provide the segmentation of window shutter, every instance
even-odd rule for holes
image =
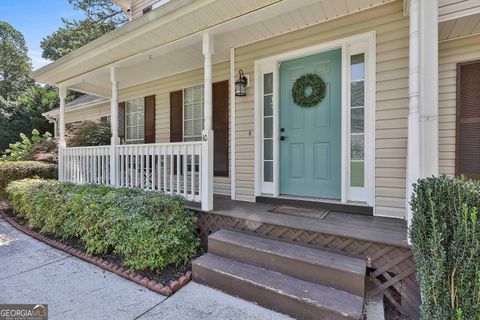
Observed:
[[[120,143],[123,143],[125,140],[125,102],[120,102],[118,106],[118,134],[120,139]]]
[[[145,97],[144,110],[144,142],[147,143],[155,143],[155,95],[153,95]]]
[[[480,61],[475,62],[459,63],[457,66],[457,112],[456,135],[456,175],[464,174],[467,178],[476,179],[480,179],[480,85]]]
[[[229,109],[229,99],[228,95],[229,87],[228,80],[219,82],[213,84],[213,119],[214,141],[214,176],[228,176],[229,162]]]
[[[180,91],[175,91],[170,93],[170,142],[182,142],[183,138],[183,90],[178,90]]]

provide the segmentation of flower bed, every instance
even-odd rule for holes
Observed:
[[[170,280],[175,279],[189,269],[190,261],[199,254],[200,242],[196,232],[196,216],[183,208],[183,198],[138,190],[88,185],[81,186],[52,180],[26,179],[11,183],[6,190],[17,222],[63,243],[79,251],[85,250],[86,254],[99,257],[113,264],[121,265],[130,272],[136,272],[140,276],[149,278],[165,284]]]

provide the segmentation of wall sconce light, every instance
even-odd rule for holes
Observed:
[[[248,84],[248,80],[246,76],[244,74],[243,70],[240,69],[239,72],[239,76],[238,80],[235,81],[235,95],[238,96],[246,96],[246,88]]]

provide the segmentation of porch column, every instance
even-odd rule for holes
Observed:
[[[434,176],[438,175],[439,156],[438,151],[438,0],[431,0],[427,1],[420,1],[421,49],[421,84],[420,89],[421,103],[421,133],[422,139],[421,153],[421,158],[422,177]]]
[[[59,147],[64,148],[66,147],[65,132],[65,113],[66,97],[66,93],[67,89],[64,87],[59,87],[60,110],[59,125]]]
[[[407,173],[407,183],[406,202],[408,226],[410,226],[412,218],[412,211],[409,203],[413,192],[413,185],[420,177],[420,165],[421,161],[420,152],[420,113],[419,109],[420,93],[420,41],[419,0],[411,0],[409,11],[410,21],[409,66],[409,105],[408,128]]]
[[[409,108],[408,131],[407,186],[406,201],[408,226],[412,225],[412,211],[409,203],[413,192],[413,185],[419,178],[438,175],[438,11],[438,0],[423,1],[419,0],[411,0],[409,9],[410,21],[409,68]]]
[[[204,129],[202,133],[202,157],[201,162],[202,166],[201,189],[201,200],[202,210],[209,211],[213,209],[213,180],[214,142],[214,133],[212,129],[212,57],[214,50],[214,43],[213,36],[207,33],[204,33],[203,38],[204,72]]]
[[[117,183],[117,166],[116,147],[119,143],[118,128],[118,87],[117,72],[116,67],[112,65],[110,69],[110,75],[112,87],[111,98],[111,119],[110,123],[111,127],[111,134],[110,163],[110,184],[116,187]]]
[[[58,174],[59,180],[64,180],[64,170],[63,149],[66,148],[65,131],[65,114],[66,96],[67,88],[63,86],[58,87],[59,93],[60,106],[59,129],[59,156],[58,160],[59,164],[58,169],[59,170]]]

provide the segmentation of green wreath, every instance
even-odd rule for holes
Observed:
[[[311,107],[316,105],[322,101],[325,97],[326,91],[326,85],[322,78],[316,74],[310,73],[300,76],[295,82],[292,88],[292,96],[295,103],[296,104],[302,107]],[[305,93],[306,89],[310,87],[313,91],[307,96]]]

